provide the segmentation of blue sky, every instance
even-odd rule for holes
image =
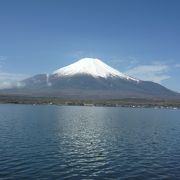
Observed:
[[[151,80],[159,83],[169,88],[180,92],[180,85],[179,81],[180,75],[180,0],[82,0],[0,0],[0,87],[6,86],[9,82],[27,77],[39,73],[49,73],[59,68],[74,62],[79,59],[85,57],[91,57],[98,58],[115,68],[130,75],[146,80]]]

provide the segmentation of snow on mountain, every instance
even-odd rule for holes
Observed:
[[[100,59],[84,58],[70,65],[63,68],[57,70],[51,74],[38,74],[34,76],[30,77],[19,82],[21,86],[2,91],[0,92],[4,94],[8,93],[13,95],[18,94],[16,95],[41,96],[45,96],[60,97],[70,99],[68,98],[76,99],[80,98],[89,99],[89,98],[96,99],[96,98],[103,99],[110,99],[133,98],[180,98],[180,95],[156,83],[148,81],[143,81],[132,78],[112,68],[104,63]]]
[[[139,82],[139,80],[126,75],[111,67],[101,61],[102,60],[91,58],[83,58],[72,64],[65,67],[59,69],[53,72],[56,76],[71,76],[79,74],[85,74],[90,75],[94,77],[100,77],[104,78],[113,77],[119,77],[124,79],[131,80]]]

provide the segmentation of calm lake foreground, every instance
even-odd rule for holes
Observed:
[[[90,107],[73,106],[27,105],[22,105],[2,104],[0,107],[0,180],[11,179],[78,179],[160,179],[180,179],[180,110],[168,109],[138,108]]]

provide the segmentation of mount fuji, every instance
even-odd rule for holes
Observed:
[[[118,77],[123,79],[139,81],[126,75],[114,69],[101,61],[102,60],[89,58],[84,58],[70,65],[63,68],[61,68],[53,72],[55,73],[52,73],[58,76],[72,76],[80,74],[84,74],[92,76],[96,78],[100,77],[103,78],[114,77]]]
[[[179,94],[168,89],[159,84],[149,81],[145,81],[134,78],[124,74],[117,70],[109,66],[98,59],[88,58],[83,58],[72,64],[62,68],[56,70],[50,74],[39,74],[32,77],[26,79],[20,82],[20,86],[16,88],[6,90],[6,93],[11,94],[27,95],[36,96],[46,96],[68,98],[92,98],[107,99],[130,98],[173,98],[180,97]]]

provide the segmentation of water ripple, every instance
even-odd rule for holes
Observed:
[[[145,109],[113,108],[75,107],[41,106],[7,105],[0,105],[0,179],[73,179],[169,179],[180,179],[180,123],[179,119],[180,115],[180,111]]]

